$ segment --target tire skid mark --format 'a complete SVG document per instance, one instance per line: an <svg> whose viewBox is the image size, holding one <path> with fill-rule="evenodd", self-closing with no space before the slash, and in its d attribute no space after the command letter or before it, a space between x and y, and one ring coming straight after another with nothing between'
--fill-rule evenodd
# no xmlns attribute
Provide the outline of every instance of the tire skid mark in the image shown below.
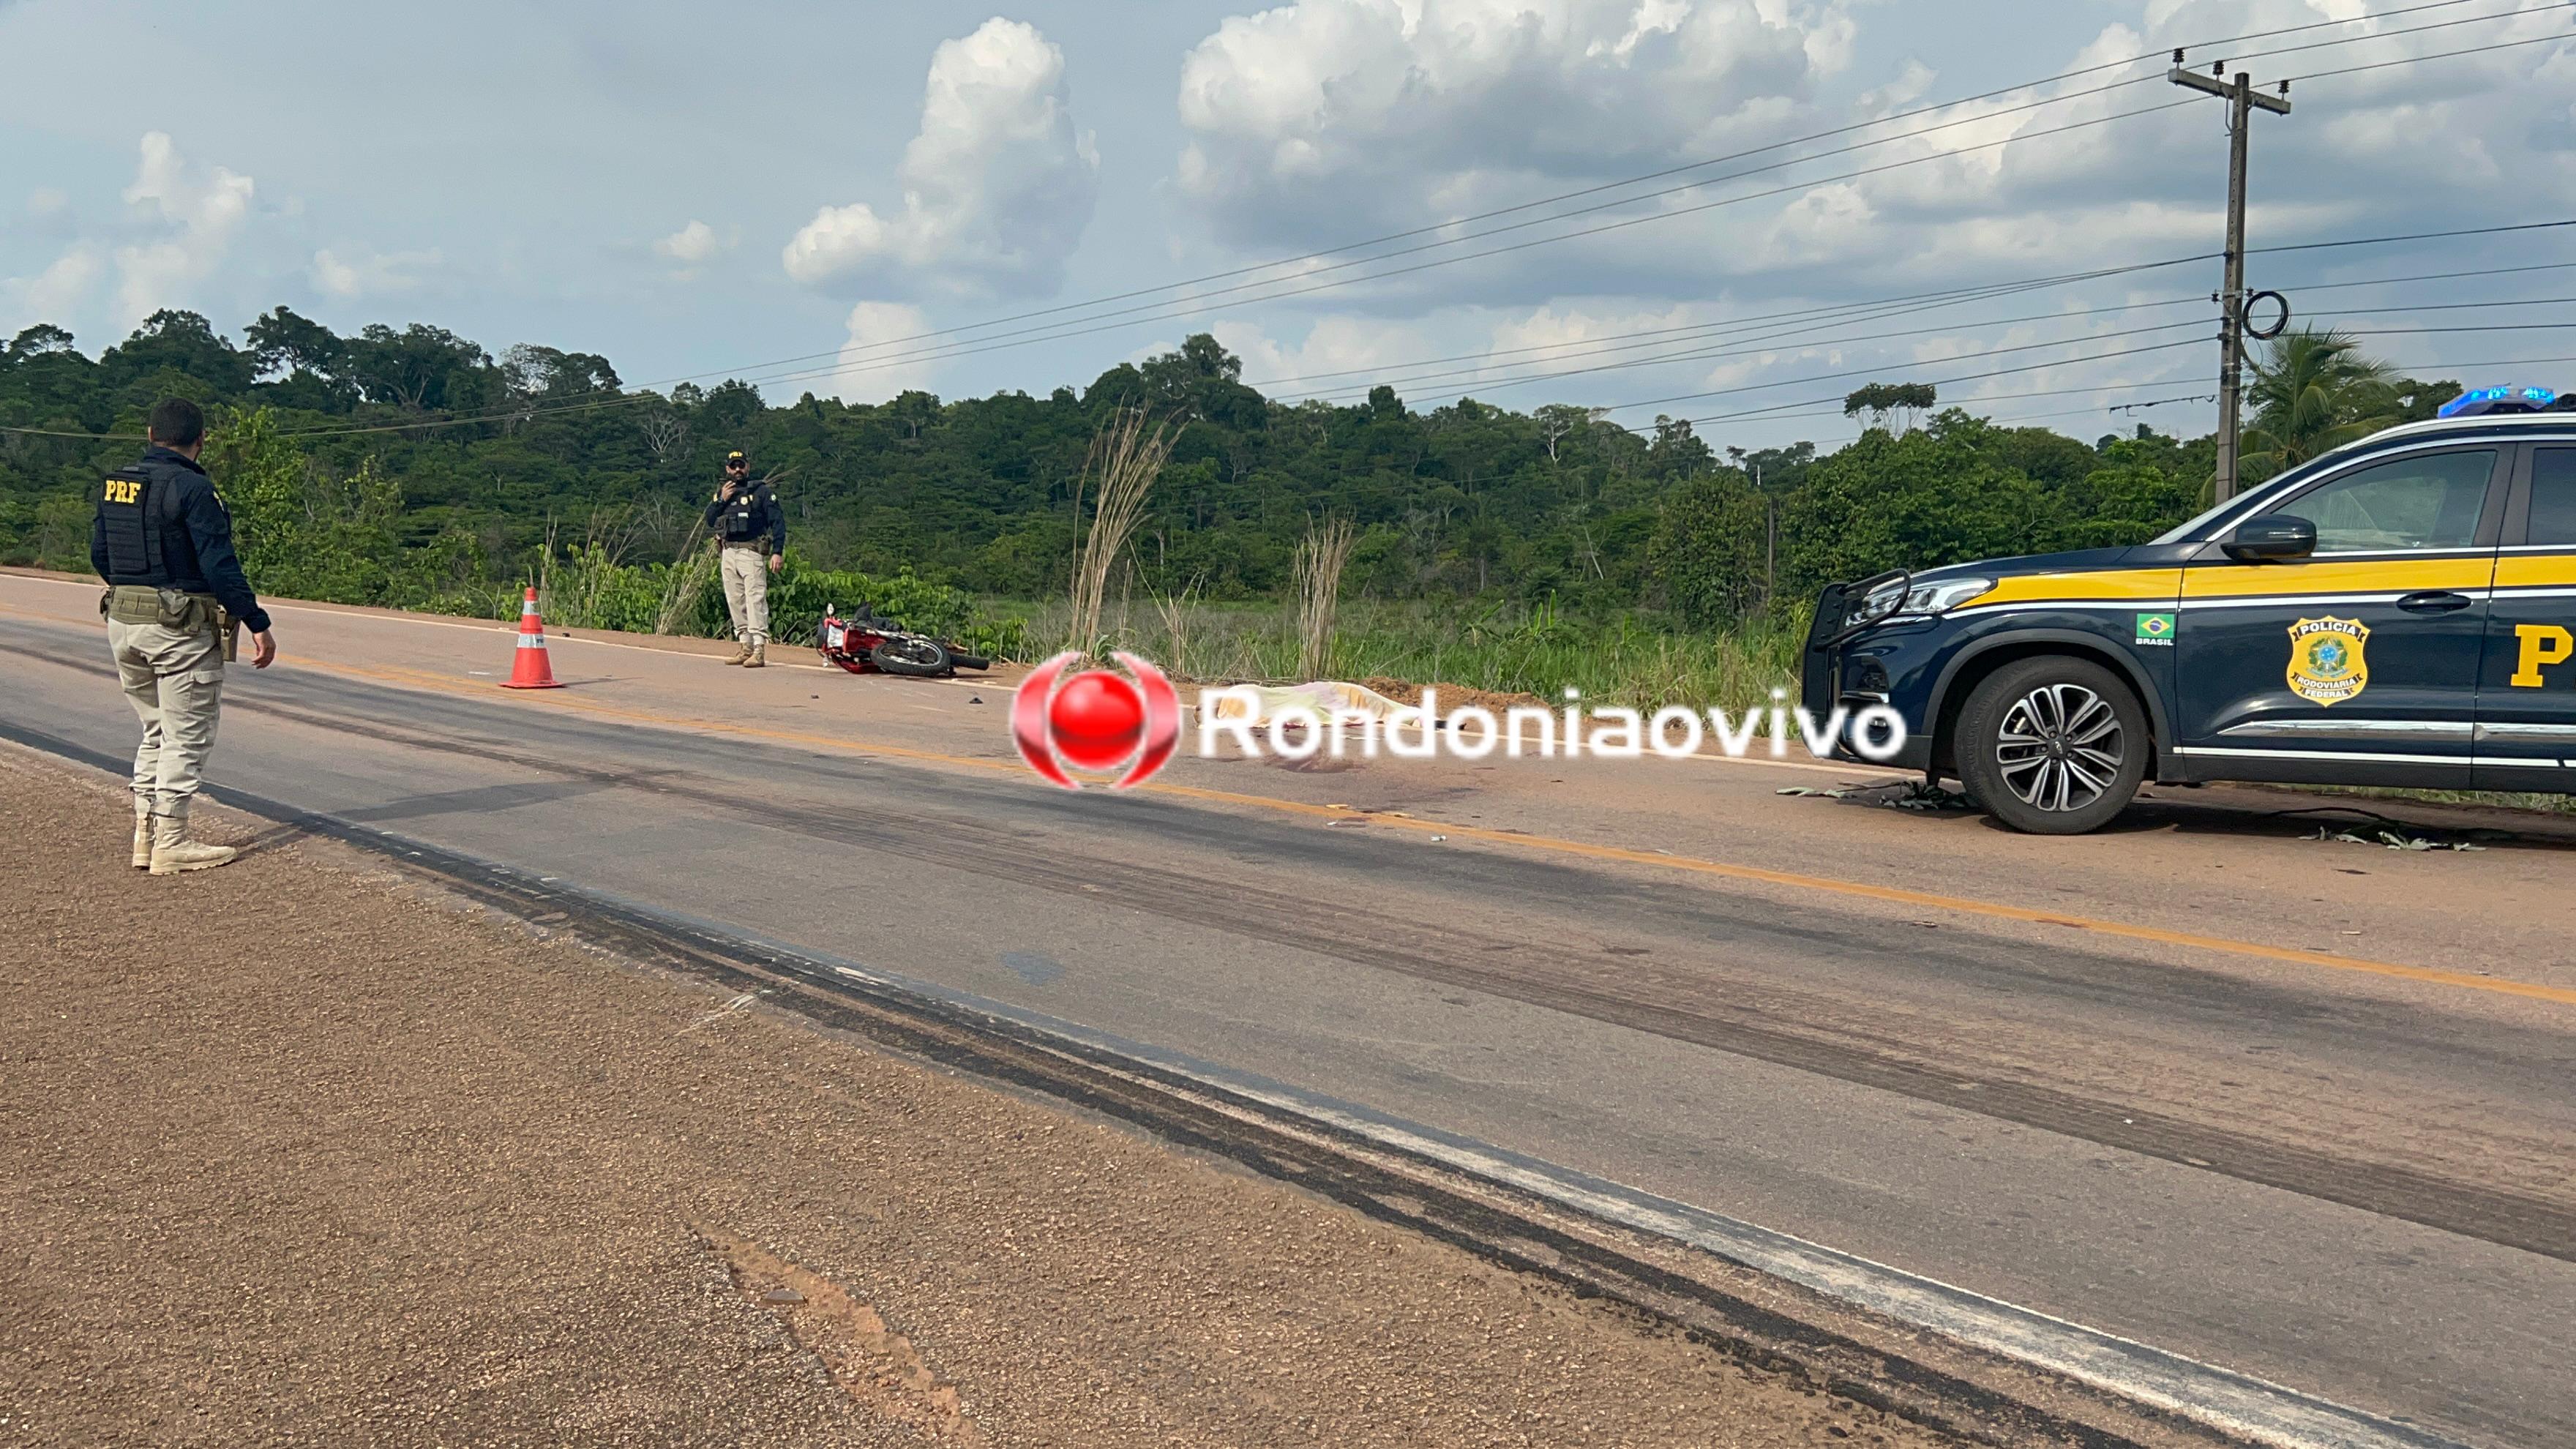
<svg viewBox="0 0 2576 1449"><path fill-rule="evenodd" d="M1247 884L1242 880L1091 856L1069 863L1045 840L973 819L903 813L856 801L819 809L699 783L677 773L604 767L551 757L523 738L511 759L531 770L675 797L818 840L902 853L909 859L1281 945L1841 1080L2576 1263L2576 1204L2426 1171L2408 1164L2325 1151L2279 1134L2213 1124L2044 1082L2013 1080L1963 1042L1947 1057L1915 1022L1901 1032L1850 1020L1842 1003L1817 994L1710 977L1633 959L1611 968L1598 958L1546 943L1489 935ZM438 735L418 717L401 727L332 711L261 700L252 708L328 729L359 727L387 742L482 759L490 752L481 739Z"/></svg>

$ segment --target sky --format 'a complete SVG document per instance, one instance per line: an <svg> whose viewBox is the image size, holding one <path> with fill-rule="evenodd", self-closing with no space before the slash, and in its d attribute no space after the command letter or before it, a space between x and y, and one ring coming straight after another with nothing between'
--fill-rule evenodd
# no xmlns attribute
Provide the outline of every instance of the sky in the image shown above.
<svg viewBox="0 0 2576 1449"><path fill-rule="evenodd" d="M2575 228L2360 246L2314 243L2576 219L2576 7L2554 0L1301 0L1265 8L1183 0L896 4L452 3L433 12L305 3L0 0L0 337L50 321L94 354L160 307L199 310L230 336L278 304L336 327L434 322L499 350L522 341L607 355L630 387L750 377L773 399L1052 391L1212 330L1272 397L1350 400L1385 382L1415 405L1580 403L1628 427L1681 416L1721 446L1849 436L1837 399L1864 381L1935 381L1942 399L2088 436L2144 421L2185 433L2210 427L2226 159L2225 104L2165 81L2169 48L2291 87L2292 114L2253 117L2248 281L2414 373L2576 384Z"/></svg>

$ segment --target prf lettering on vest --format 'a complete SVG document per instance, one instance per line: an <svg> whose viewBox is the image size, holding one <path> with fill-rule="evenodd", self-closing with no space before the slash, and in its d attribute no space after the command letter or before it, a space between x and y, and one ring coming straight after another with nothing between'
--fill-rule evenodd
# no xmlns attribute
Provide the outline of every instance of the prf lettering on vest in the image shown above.
<svg viewBox="0 0 2576 1449"><path fill-rule="evenodd" d="M2515 687L2541 687L2544 681L2540 671L2543 667L2567 661L2576 651L2576 638L2567 627L2555 625L2515 625L2515 631L2519 648L2516 671L2508 682Z"/></svg>
<svg viewBox="0 0 2576 1449"><path fill-rule="evenodd" d="M111 503L130 504L138 501L141 486L139 480L109 478L104 481L105 489L104 500Z"/></svg>

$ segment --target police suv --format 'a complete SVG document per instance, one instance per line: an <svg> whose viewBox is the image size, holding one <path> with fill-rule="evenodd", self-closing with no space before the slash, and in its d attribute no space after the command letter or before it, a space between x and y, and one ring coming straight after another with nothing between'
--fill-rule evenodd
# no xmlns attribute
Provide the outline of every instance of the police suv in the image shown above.
<svg viewBox="0 0 2576 1449"><path fill-rule="evenodd" d="M1959 780L1977 804L2013 829L2078 834L2110 821L2148 778L2163 783L2233 780L2576 793L2576 405L2576 395L2515 387L2467 394L2435 421L2393 427L2288 471L2144 544L1891 573L1822 590L1804 661L1803 702L1814 718L1886 704L1908 731L1887 762ZM1847 731L1835 754L1862 761Z"/></svg>

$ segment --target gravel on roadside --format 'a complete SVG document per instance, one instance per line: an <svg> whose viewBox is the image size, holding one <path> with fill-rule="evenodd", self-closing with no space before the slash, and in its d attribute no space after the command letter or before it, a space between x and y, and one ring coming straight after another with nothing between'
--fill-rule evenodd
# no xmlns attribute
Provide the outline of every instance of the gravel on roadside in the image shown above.
<svg viewBox="0 0 2576 1449"><path fill-rule="evenodd" d="M255 843L232 867L160 879L129 869L122 784L0 746L0 1299L0 1445L176 1444L1355 1445L1930 1445L1948 1440L1454 1250L1081 1115L905 1061L465 910L340 848L296 843L241 817L201 808L206 834Z"/></svg>

